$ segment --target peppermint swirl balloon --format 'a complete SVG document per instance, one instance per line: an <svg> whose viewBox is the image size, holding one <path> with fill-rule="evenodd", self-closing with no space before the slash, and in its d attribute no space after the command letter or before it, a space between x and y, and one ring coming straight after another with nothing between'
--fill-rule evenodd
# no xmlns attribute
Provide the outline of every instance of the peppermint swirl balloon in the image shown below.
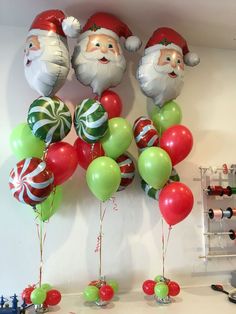
<svg viewBox="0 0 236 314"><path fill-rule="evenodd" d="M101 103L96 100L92 99L86 99L81 102L81 104L76 107L75 111L74 120L74 124L76 131L77 135L85 141L89 143L94 143L100 140L105 134L108 128L108 115Z"/></svg>
<svg viewBox="0 0 236 314"><path fill-rule="evenodd" d="M38 158L31 157L33 158L28 158L21 161L16 164L15 168L12 169L10 173L9 184L10 189L13 195L19 202L33 206L42 202L47 198L53 189L53 182L54 180L53 173L47 169L45 162Z"/></svg>
<svg viewBox="0 0 236 314"><path fill-rule="evenodd" d="M145 193L147 195L152 198L156 200L159 200L160 189L158 189L158 190L154 188L149 185L143 180L141 180L141 186Z"/></svg>
<svg viewBox="0 0 236 314"><path fill-rule="evenodd" d="M176 168L172 168L172 171L169 178L169 182L179 182L180 180L180 178L176 170L174 169Z"/></svg>
<svg viewBox="0 0 236 314"><path fill-rule="evenodd" d="M123 154L117 158L116 161L117 162L120 169L121 175L121 180L120 185L117 191L120 191L124 190L127 186L131 184L134 178L135 174L135 168L134 163L130 156L127 155L127 154Z"/></svg>
<svg viewBox="0 0 236 314"><path fill-rule="evenodd" d="M159 140L157 131L153 125L151 120L146 117L142 116L141 115L134 123L133 130L135 141L137 146L140 150L141 151L148 147L158 146Z"/></svg>
<svg viewBox="0 0 236 314"><path fill-rule="evenodd" d="M62 140L70 131L72 123L72 118L69 110L67 106L57 97L40 97L33 102L30 107L28 113L28 123L34 135L39 138L43 140L48 144Z"/></svg>

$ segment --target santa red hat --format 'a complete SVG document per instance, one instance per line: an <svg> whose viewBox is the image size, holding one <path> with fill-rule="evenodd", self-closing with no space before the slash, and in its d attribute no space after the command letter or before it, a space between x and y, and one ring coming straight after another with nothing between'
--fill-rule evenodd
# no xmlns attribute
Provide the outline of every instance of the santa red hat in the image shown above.
<svg viewBox="0 0 236 314"><path fill-rule="evenodd" d="M70 17L66 17L64 13L60 10L48 10L42 12L36 16L30 28L29 33L31 35L44 35L49 33L50 36L54 36L59 35L63 37L77 37L79 34L80 29L80 25L79 21L75 18L71 16Z"/></svg>
<svg viewBox="0 0 236 314"><path fill-rule="evenodd" d="M183 55L185 64L190 66L194 66L198 64L199 64L200 60L197 54L195 53L189 52L189 49L186 40L178 33L174 30L170 28L164 27L156 29L147 43L145 49L145 54L149 54L148 53L156 50L165 49L174 49L178 51Z"/></svg>
<svg viewBox="0 0 236 314"><path fill-rule="evenodd" d="M92 34L104 34L115 38L118 42L120 37L125 37L125 48L129 51L135 51L139 49L142 43L138 37L134 36L128 26L115 16L111 14L107 13L99 12L101 13L96 13L89 18L87 22L83 28L81 32L80 39L82 39Z"/></svg>

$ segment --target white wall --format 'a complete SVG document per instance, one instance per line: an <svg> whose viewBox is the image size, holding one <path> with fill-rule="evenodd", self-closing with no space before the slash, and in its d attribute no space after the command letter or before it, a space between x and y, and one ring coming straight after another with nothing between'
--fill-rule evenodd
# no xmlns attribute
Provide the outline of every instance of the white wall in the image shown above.
<svg viewBox="0 0 236 314"><path fill-rule="evenodd" d="M190 128L194 136L195 144L191 155L177 167L181 178L194 192L195 204L191 216L173 228L168 250L166 266L167 275L185 285L195 285L228 279L228 272L236 266L236 259L222 260L205 263L197 257L203 253L202 218L202 206L199 202L201 198L199 182L193 181L194 177L199 177L198 166L203 165L221 165L225 162L236 162L235 128L236 110L236 91L235 87L236 51L193 47L201 58L201 64L195 68L186 68L185 85L178 100L183 112L183 124ZM39 246L34 217L31 208L22 205L12 197L8 188L8 177L11 169L17 161L11 153L8 142L11 130L18 124L26 120L29 106L38 95L30 89L24 78L23 67L23 49L26 33L25 28L1 27L0 32L1 47L0 52L0 93L1 105L0 136L1 149L0 160L0 199L1 203L0 228L1 249L0 264L0 293L7 294L20 291L28 284L38 282ZM85 183L85 172L79 168L73 178L64 185L64 201L59 211L47 225L47 236L45 245L44 280L56 286L64 292L79 292L89 281L97 278L98 268L98 255L94 253L98 231L99 202L92 196ZM108 209L104 224L104 266L105 274L119 281L122 289L129 289L140 286L143 281L161 273L161 219L157 203L145 196L139 185L138 174L135 183L126 190L116 195L116 201L119 211ZM134 75L141 52L137 55L126 54L129 66L123 82L114 90L121 96L124 106L123 115L132 123L139 115L145 115L149 106L147 100L140 91ZM69 79L58 95L69 104L72 111L74 105L83 98L91 95L90 90L78 84L72 72ZM72 143L76 139L73 130L67 140ZM137 158L137 150L133 142L130 151Z"/></svg>

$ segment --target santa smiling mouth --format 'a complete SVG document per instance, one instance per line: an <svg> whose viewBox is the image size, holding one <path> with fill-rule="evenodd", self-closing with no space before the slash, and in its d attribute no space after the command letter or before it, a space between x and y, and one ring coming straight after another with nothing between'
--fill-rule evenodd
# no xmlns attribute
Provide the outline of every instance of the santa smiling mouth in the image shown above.
<svg viewBox="0 0 236 314"><path fill-rule="evenodd" d="M104 57L100 59L99 58L99 62L105 64L109 63L110 61Z"/></svg>
<svg viewBox="0 0 236 314"><path fill-rule="evenodd" d="M27 59L26 66L30 66L32 61L32 60Z"/></svg>
<svg viewBox="0 0 236 314"><path fill-rule="evenodd" d="M173 71L167 74L172 78L176 78L177 76L177 74Z"/></svg>

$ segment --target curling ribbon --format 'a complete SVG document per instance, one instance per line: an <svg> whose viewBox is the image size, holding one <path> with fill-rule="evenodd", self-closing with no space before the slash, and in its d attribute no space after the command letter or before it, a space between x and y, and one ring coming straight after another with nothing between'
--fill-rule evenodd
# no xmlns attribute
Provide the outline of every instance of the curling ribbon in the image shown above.
<svg viewBox="0 0 236 314"><path fill-rule="evenodd" d="M223 216L223 212L222 209L209 209L208 214L208 215L210 219L221 220Z"/></svg>
<svg viewBox="0 0 236 314"><path fill-rule="evenodd" d="M223 210L223 214L222 218L226 218L230 219L232 217L233 213L232 208L229 207L225 210Z"/></svg>
<svg viewBox="0 0 236 314"><path fill-rule="evenodd" d="M207 194L213 196L222 196L224 195L231 196L233 192L232 191L233 188L229 187L231 186L227 186L226 188L224 188L221 186L208 186L207 189ZM235 195L236 193L236 187L235 189Z"/></svg>
<svg viewBox="0 0 236 314"><path fill-rule="evenodd" d="M228 167L226 163L222 165L223 170L223 174L226 174L224 175L228 174Z"/></svg>
<svg viewBox="0 0 236 314"><path fill-rule="evenodd" d="M232 211L233 212L233 216L236 216L236 208L233 208Z"/></svg>

